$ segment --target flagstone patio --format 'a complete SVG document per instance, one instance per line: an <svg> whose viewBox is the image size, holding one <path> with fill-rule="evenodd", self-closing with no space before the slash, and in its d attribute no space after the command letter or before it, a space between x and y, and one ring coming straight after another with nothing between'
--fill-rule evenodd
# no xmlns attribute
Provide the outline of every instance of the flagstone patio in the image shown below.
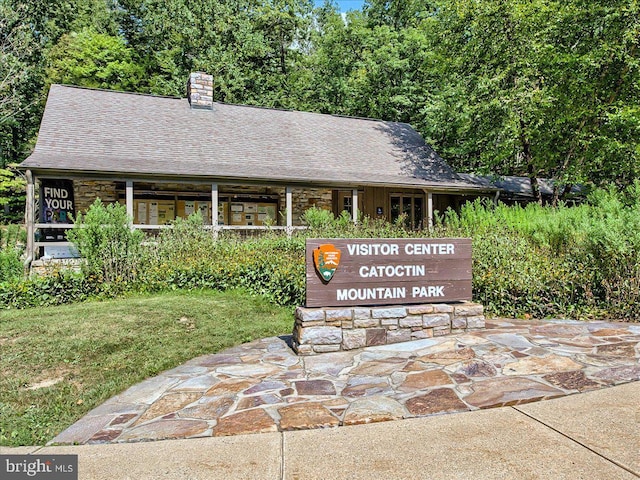
<svg viewBox="0 0 640 480"><path fill-rule="evenodd" d="M343 426L520 404L582 392L640 380L640 324L601 322L488 320L484 330L310 357L299 357L290 349L290 337L262 339L215 354L202 356L132 387L98 407L50 442L88 444L232 435Z"/></svg>

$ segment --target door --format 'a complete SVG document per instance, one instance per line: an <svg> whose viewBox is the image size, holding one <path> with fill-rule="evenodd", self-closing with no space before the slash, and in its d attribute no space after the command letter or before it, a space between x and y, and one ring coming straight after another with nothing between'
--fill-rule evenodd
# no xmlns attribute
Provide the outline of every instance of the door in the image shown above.
<svg viewBox="0 0 640 480"><path fill-rule="evenodd" d="M425 214L424 209L424 194L407 194L399 193L390 195L390 205L391 221L395 223L402 216L404 226L408 229L418 230L424 228L425 224L424 219Z"/></svg>

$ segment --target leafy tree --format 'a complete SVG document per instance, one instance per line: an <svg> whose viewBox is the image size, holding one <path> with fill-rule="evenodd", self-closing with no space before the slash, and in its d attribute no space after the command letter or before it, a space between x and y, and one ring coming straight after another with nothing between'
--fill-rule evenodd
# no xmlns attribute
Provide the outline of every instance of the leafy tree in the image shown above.
<svg viewBox="0 0 640 480"><path fill-rule="evenodd" d="M640 51L640 7L637 2L620 0L594 3L578 1L561 4L558 14L558 32L555 52L561 65L560 74L555 80L558 86L556 96L564 106L563 129L558 129L559 135L549 135L550 140L558 146L561 154L554 171L556 177L562 179L590 180L597 184L613 181L620 186L631 185L640 173L640 101Z"/></svg>
<svg viewBox="0 0 640 480"><path fill-rule="evenodd" d="M363 10L370 24L375 25L386 25L396 30L400 30L405 28L418 26L423 19L436 14L437 10L435 2L424 0L367 0L364 5Z"/></svg>
<svg viewBox="0 0 640 480"><path fill-rule="evenodd" d="M214 96L218 101L252 103L267 106L288 106L290 78L296 70L296 62L302 53L310 22L311 2L307 0L205 0L198 2L183 0L119 0L118 4L122 29L128 44L140 52L140 61L149 79L149 88L152 93L183 95L185 79L189 72L199 70L206 71L214 76Z"/></svg>
<svg viewBox="0 0 640 480"><path fill-rule="evenodd" d="M26 196L25 192L26 182L24 178L14 169L15 165L9 165L8 168L4 168L0 169L0 221L3 223L9 223L22 220L24 216L24 204Z"/></svg>
<svg viewBox="0 0 640 480"><path fill-rule="evenodd" d="M37 86L37 69L33 64L36 51L32 31L25 23L26 13L26 7L12 8L7 2L0 2L0 167L4 167L9 163L15 163L22 159L24 152L24 145L29 136L30 129L25 127L25 122L29 125L28 119L39 102L37 92L28 95L29 87L35 81Z"/></svg>
<svg viewBox="0 0 640 480"><path fill-rule="evenodd" d="M424 49L423 33L413 28L397 30L387 25L370 25L366 16L359 12L348 12L346 19L334 9L325 9L320 12L319 28L312 38L313 50L306 60L306 67L310 74L304 103L321 112L361 116L395 121L412 122L418 106L424 102L424 91L421 87L421 78Z"/></svg>
<svg viewBox="0 0 640 480"><path fill-rule="evenodd" d="M637 103L638 73L637 69L638 7L634 2L571 2L504 0L498 2L481 0L475 2L443 1L436 17L428 19L422 26L430 37L431 48L443 59L431 104L425 105L420 124L427 137L461 170L530 176L535 194L539 197L535 179L541 175L556 179L556 197L573 183L617 181L626 185L634 176L638 168Z"/></svg>
<svg viewBox="0 0 640 480"><path fill-rule="evenodd" d="M117 32L117 27L113 20L111 0L56 0L25 2L21 0L0 0L0 168L22 161L32 149L44 107L46 94L45 85L45 59L48 49L57 43L61 36L71 31L91 26L102 32ZM11 198L12 209L20 204L22 193Z"/></svg>
<svg viewBox="0 0 640 480"><path fill-rule="evenodd" d="M133 49L127 46L122 38L99 33L92 28L84 28L77 33L73 32L62 36L58 43L48 51L47 83L63 83L88 87L132 91L138 90L142 82L143 72L141 67L135 62Z"/></svg>

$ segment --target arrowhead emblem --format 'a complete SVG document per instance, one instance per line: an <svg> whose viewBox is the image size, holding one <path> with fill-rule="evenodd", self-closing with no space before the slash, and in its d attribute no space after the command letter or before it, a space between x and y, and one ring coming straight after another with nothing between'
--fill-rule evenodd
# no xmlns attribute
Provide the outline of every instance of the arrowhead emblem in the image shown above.
<svg viewBox="0 0 640 480"><path fill-rule="evenodd" d="M329 282L334 275L340 262L341 255L341 251L332 244L323 244L313 251L314 264L318 272L324 281Z"/></svg>

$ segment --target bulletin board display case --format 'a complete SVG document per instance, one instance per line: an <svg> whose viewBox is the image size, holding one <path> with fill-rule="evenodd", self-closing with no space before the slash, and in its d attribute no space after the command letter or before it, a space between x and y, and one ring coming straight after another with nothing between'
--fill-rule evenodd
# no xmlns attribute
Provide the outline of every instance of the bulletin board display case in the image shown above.
<svg viewBox="0 0 640 480"><path fill-rule="evenodd" d="M133 212L133 223L137 225L164 225L172 222L176 217L176 202L173 200L161 199L134 199ZM118 202L123 205L127 204L124 199L119 199Z"/></svg>
<svg viewBox="0 0 640 480"><path fill-rule="evenodd" d="M176 200L176 216L185 219L197 211L200 211L205 225L211 225L211 201L193 200Z"/></svg>
<svg viewBox="0 0 640 480"><path fill-rule="evenodd" d="M176 202L177 208L177 217L186 218L190 215L199 210L202 216L205 225L211 225L211 201L191 200L179 200ZM228 217L228 202L224 201L218 202L218 225L225 225L229 224Z"/></svg>
<svg viewBox="0 0 640 480"><path fill-rule="evenodd" d="M152 225L165 225L176 219L175 210L175 201L165 200L151 200L146 202L147 206L146 210L148 222L145 224Z"/></svg>
<svg viewBox="0 0 640 480"><path fill-rule="evenodd" d="M228 225L229 223L229 202L224 201L218 203L218 224L221 225Z"/></svg>
<svg viewBox="0 0 640 480"><path fill-rule="evenodd" d="M187 218L196 211L200 211L205 225L211 225L211 208L212 202L199 199L191 199L178 196L174 199L146 198L134 198L133 221L135 225L165 225L171 223L177 218ZM231 199L224 196L218 204L218 225L247 226L254 226L277 225L278 221L278 201L259 201L259 199ZM121 197L118 203L125 204L125 200Z"/></svg>
<svg viewBox="0 0 640 480"><path fill-rule="evenodd" d="M230 225L241 226L263 226L267 224L277 224L277 203L251 202L241 202L231 201L229 210L230 220Z"/></svg>
<svg viewBox="0 0 640 480"><path fill-rule="evenodd" d="M278 217L277 213L278 209L277 203L258 203L257 214L256 212L257 217L256 220L258 225L264 225L268 223L275 225L277 224Z"/></svg>

